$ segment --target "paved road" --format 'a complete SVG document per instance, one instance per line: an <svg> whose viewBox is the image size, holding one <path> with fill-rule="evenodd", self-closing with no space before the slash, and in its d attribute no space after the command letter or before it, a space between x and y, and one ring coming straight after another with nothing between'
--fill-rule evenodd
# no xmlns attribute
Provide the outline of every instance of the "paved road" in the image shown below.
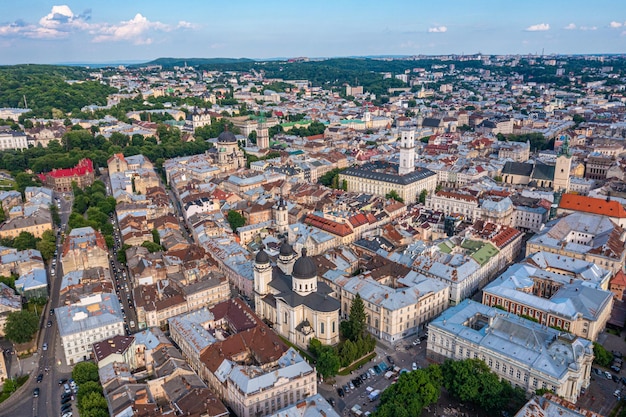
<svg viewBox="0 0 626 417"><path fill-rule="evenodd" d="M63 359L63 353L54 316L50 314L50 309L58 306L62 272L60 259L61 253L60 239L57 243L57 255L54 268L51 264L49 269L54 270L54 275L50 274L50 298L43 314L43 327L40 332L38 343L38 354L30 358L23 359L22 362L35 361L34 370L25 387L2 404L0 415L9 417L18 416L49 416L56 415L60 409L60 399L61 389L58 384L58 380L62 378L69 378L72 369L65 365ZM67 199L58 195L61 207L59 212L62 224L60 229L65 230L71 209L72 200L70 195ZM33 391L36 387L40 389L40 395L37 399L33 398ZM36 383L37 374L43 374L42 382ZM48 321L52 321L51 327L47 326ZM43 350L44 343L49 348ZM18 370L13 368L12 372Z"/></svg>
<svg viewBox="0 0 626 417"><path fill-rule="evenodd" d="M391 347L378 343L375 350L377 356L358 370L347 376L336 376L334 385L324 383L318 384L318 392L327 400L331 398L336 402L335 410L341 414L347 413L355 404L359 404L363 412L368 411L372 412L374 408L379 404L379 400L370 402L367 396L367 387L374 389L378 389L382 391L388 387L393 381L385 379L383 374L377 375L369 378L359 387L347 394L342 399L337 392L337 388L343 386L359 375L367 371L372 367L381 362L385 362L390 365L387 360L387 356L391 356L395 366L411 370L413 361L420 367L424 367L428 366L425 353L426 343L423 342L419 345L415 346L411 343L414 338L410 338L398 344L395 349Z"/></svg>

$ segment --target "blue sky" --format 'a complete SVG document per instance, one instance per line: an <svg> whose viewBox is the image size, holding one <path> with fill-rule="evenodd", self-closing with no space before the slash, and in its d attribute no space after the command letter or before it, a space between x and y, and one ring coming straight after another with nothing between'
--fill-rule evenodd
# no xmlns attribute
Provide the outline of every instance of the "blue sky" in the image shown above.
<svg viewBox="0 0 626 417"><path fill-rule="evenodd" d="M317 57L363 55L466 54L476 53L499 54L556 53L563 54L586 53L626 53L626 1L620 0L515 0L430 0L390 0L386 1L320 0L310 2L263 0L259 1L173 0L114 0L53 2L45 0L0 0L0 64L33 63L146 61L160 57L236 57L261 58L306 56Z"/></svg>

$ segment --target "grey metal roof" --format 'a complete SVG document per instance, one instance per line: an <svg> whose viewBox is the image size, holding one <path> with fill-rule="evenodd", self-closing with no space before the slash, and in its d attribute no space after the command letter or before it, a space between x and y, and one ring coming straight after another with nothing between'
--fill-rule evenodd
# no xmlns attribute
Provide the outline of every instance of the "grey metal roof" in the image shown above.
<svg viewBox="0 0 626 417"><path fill-rule="evenodd" d="M533 170L533 165L528 163L523 163L517 162L507 161L504 166L502 170L502 174L509 174L513 175L526 176L530 177Z"/></svg>
<svg viewBox="0 0 626 417"><path fill-rule="evenodd" d="M397 165L381 161L375 161L358 166L351 167L342 172L341 175L351 176L359 178L368 179L403 185L411 184L437 174L425 168L416 168L416 170L410 173L403 175L398 175L398 167Z"/></svg>
<svg viewBox="0 0 626 417"><path fill-rule="evenodd" d="M124 322L123 321L120 305L117 296L111 293L95 294L80 301L81 302L67 306L58 307L55 310L59 332L62 337L68 335L82 332L93 329L97 329L107 325Z"/></svg>
<svg viewBox="0 0 626 417"><path fill-rule="evenodd" d="M510 363L518 364L546 375L553 379L560 380L568 373L569 368L578 369L582 364L585 355L592 356L593 346L591 341L568 334L563 334L557 330L536 323L513 314L466 299L459 304L445 311L429 324L429 329L453 334L457 339L464 339L495 355L507 358ZM480 316L484 317L488 320L484 326L474 328L468 325L468 320Z"/></svg>
<svg viewBox="0 0 626 417"><path fill-rule="evenodd" d="M274 297L282 300L290 306L293 307L301 305L305 305L311 309L317 311L326 312L339 311L341 302L330 295L333 291L325 282L318 280L317 287L317 292L310 293L305 296L300 295L293 291L292 286L292 277L283 273L278 267L273 267L273 278L268 285L279 292Z"/></svg>

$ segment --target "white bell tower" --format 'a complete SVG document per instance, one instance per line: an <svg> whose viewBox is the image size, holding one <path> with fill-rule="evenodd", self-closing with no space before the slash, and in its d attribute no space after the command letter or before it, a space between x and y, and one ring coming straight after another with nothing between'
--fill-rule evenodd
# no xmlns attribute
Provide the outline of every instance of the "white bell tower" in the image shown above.
<svg viewBox="0 0 626 417"><path fill-rule="evenodd" d="M405 175L410 173L415 170L415 131L412 129L401 129L400 154L399 175Z"/></svg>

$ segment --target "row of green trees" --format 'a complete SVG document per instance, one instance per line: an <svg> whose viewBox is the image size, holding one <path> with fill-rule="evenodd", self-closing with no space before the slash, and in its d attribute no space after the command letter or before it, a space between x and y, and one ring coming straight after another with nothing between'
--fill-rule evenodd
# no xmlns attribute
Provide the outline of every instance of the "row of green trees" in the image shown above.
<svg viewBox="0 0 626 417"><path fill-rule="evenodd" d="M103 390L99 380L98 366L90 362L81 362L75 366L72 372L72 377L79 387L77 395L77 406L81 417L106 417L109 415L107 401L103 394Z"/></svg>
<svg viewBox="0 0 626 417"><path fill-rule="evenodd" d="M42 238L36 238L31 232L21 232L17 237L13 238L6 237L0 239L0 245L14 248L20 250L24 250L35 249L40 251L45 261L51 259L56 248L56 236L52 230L47 230L42 233Z"/></svg>
<svg viewBox="0 0 626 417"><path fill-rule="evenodd" d="M447 360L440 366L433 363L427 368L401 374L397 382L386 389L381 396L380 405L374 415L376 417L400 417L419 416L424 408L438 401L442 386L454 398L466 404L471 404L483 410L491 415L498 412L505 411L512 415L518 411L526 401L526 392L521 388L512 386L508 381L500 380L497 374L493 373L483 361L478 359L468 359L459 361Z"/></svg>
<svg viewBox="0 0 626 417"><path fill-rule="evenodd" d="M75 228L86 227L90 227L102 233L109 248L114 247L113 227L109 220L109 216L114 212L116 204L115 198L110 196L106 197L106 187L102 181L96 180L91 186L87 187L83 190L73 184L74 201L71 213L69 217L68 224L70 230Z"/></svg>

